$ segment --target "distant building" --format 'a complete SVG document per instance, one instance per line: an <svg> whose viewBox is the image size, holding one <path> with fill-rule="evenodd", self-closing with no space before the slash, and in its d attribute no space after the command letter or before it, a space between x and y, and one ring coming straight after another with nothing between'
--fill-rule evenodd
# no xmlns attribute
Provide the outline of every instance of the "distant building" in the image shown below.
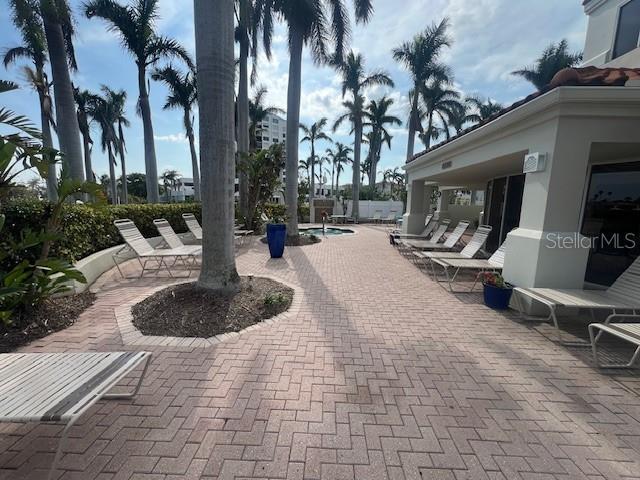
<svg viewBox="0 0 640 480"><path fill-rule="evenodd" d="M286 119L276 114L267 114L266 118L256 127L256 144L259 149L266 149L276 144L284 144L284 152L286 156ZM273 198L274 203L284 203L284 196L280 191ZM280 179L284 188L286 180L286 173L284 169L280 172Z"/></svg>

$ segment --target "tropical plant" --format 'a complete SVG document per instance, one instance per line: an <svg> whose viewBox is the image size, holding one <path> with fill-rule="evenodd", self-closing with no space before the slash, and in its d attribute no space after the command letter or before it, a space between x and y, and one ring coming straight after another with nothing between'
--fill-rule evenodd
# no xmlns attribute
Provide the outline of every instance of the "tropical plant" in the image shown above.
<svg viewBox="0 0 640 480"><path fill-rule="evenodd" d="M168 204L171 200L171 191L177 191L181 183L181 177L180 173L173 169L165 170L159 178L162 182L164 189L166 197L166 201Z"/></svg>
<svg viewBox="0 0 640 480"><path fill-rule="evenodd" d="M247 175L249 188L248 203L248 216L244 217L245 223L250 229L258 229L260 225L260 214L262 210L261 206L270 203L274 195L280 186L280 172L284 167L284 154L282 144L274 144L268 149L250 153L246 159L240 163L240 167Z"/></svg>
<svg viewBox="0 0 640 480"><path fill-rule="evenodd" d="M5 53L3 61L5 68L15 63L21 58L29 60L33 63L34 69L24 67L24 72L32 88L37 92L39 100L42 141L44 147L53 149L53 143L51 131L51 127L55 127L52 99L50 93L51 84L48 79L45 69L45 65L47 61L47 48L45 35L41 17L37 13L34 2L28 0L11 0L13 22L20 32L24 45L8 49ZM56 173L55 164L50 163L48 168L47 179L47 196L50 201L55 201L55 191Z"/></svg>
<svg viewBox="0 0 640 480"><path fill-rule="evenodd" d="M249 117L250 121L249 126L249 135L250 151L254 153L257 149L257 136L261 130L260 125L269 115L282 114L286 113L281 109L274 106L266 106L264 103L264 99L267 93L267 89L263 86L259 86L256 90L252 99L249 100Z"/></svg>
<svg viewBox="0 0 640 480"><path fill-rule="evenodd" d="M161 69L157 69L151 74L154 80L162 82L168 86L169 92L164 108L165 110L178 108L183 110L183 122L190 148L194 189L194 199L200 202L200 178L198 160L196 150L193 126L192 110L197 101L197 92L195 71L190 71L183 75L171 65Z"/></svg>
<svg viewBox="0 0 640 480"><path fill-rule="evenodd" d="M563 69L576 66L582 59L582 53L573 53L569 52L567 39L563 39L558 44L552 43L544 50L533 66L528 67L512 72L513 75L519 76L530 82L540 91L544 89L551 81L557 72Z"/></svg>
<svg viewBox="0 0 640 480"><path fill-rule="evenodd" d="M55 110L59 148L63 155L63 162L67 167L70 177L81 182L85 180L85 168L80 139L80 135L70 71L77 69L73 43L74 30L72 12L67 0L38 0L39 12L42 17L52 75L54 94ZM38 8L34 0L25 0L31 8Z"/></svg>
<svg viewBox="0 0 640 480"><path fill-rule="evenodd" d="M234 0L194 0L197 76L197 84L207 86L199 91L199 133L202 185L202 212L203 240L202 265L198 285L209 290L232 291L237 289L240 281L235 262L234 231L235 210L234 206L235 174L234 79Z"/></svg>
<svg viewBox="0 0 640 480"><path fill-rule="evenodd" d="M466 104L473 108L476 111L467 115L467 120L475 123L479 123L488 119L504 109L503 105L488 98L484 99L479 96L470 96L465 99Z"/></svg>
<svg viewBox="0 0 640 480"><path fill-rule="evenodd" d="M449 131L449 122L456 117L457 112L464 108L463 104L460 100L460 93L437 81L422 85L421 94L423 100L422 109L423 114L427 122L427 129L419 136L427 149L431 146L431 141L437 139L441 134ZM440 121L441 127L435 125L436 115Z"/></svg>
<svg viewBox="0 0 640 480"><path fill-rule="evenodd" d="M375 189L378 164L380 163L382 146L386 144L388 148L391 148L392 135L388 131L387 126L397 126L402 125L401 119L389 113L389 109L394 103L393 99L384 96L378 100L373 100L368 104L364 114L364 127L371 129L371 136L369 142L369 170L368 174L369 180L369 184Z"/></svg>
<svg viewBox="0 0 640 480"><path fill-rule="evenodd" d="M338 64L337 68L342 77L342 95L351 94L351 101L344 102L347 112L338 118L334 125L334 132L341 123L347 119L351 121L353 129L354 139L353 178L353 199L352 216L357 220L359 216L359 176L364 116L365 118L364 107L365 101L364 92L367 88L378 85L394 86L393 81L385 71L377 71L370 73L365 73L363 55L350 52L344 61Z"/></svg>
<svg viewBox="0 0 640 480"><path fill-rule="evenodd" d="M158 17L158 0L137 0L131 5L124 6L113 0L90 0L84 7L87 18L99 17L107 22L109 30L117 33L121 40L123 47L131 53L135 60L138 71L138 84L139 92L138 107L143 121L147 190L147 199L149 203L157 203L159 199L159 193L156 179L158 178L152 119L147 86L147 68L156 65L160 60L168 58L178 58L184 61L191 69L193 64L186 50L175 40L158 35L155 30L155 22Z"/></svg>
<svg viewBox="0 0 640 480"><path fill-rule="evenodd" d="M353 162L348 155L354 151L349 147L340 142L336 142L333 149L327 149L327 156L330 160L332 164L332 192L335 197L339 189L339 181L340 175L344 170L345 166ZM335 173L335 188L333 181L334 175Z"/></svg>
<svg viewBox="0 0 640 480"><path fill-rule="evenodd" d="M422 87L431 80L446 81L450 75L448 68L440 62L440 57L445 47L450 46L452 41L447 32L449 24L448 18L444 18L439 24L433 24L409 41L394 49L393 54L394 59L405 66L412 76L413 87L410 94L411 104L408 126L407 162L413 157L415 145L415 134L420 128L420 107L419 100Z"/></svg>
<svg viewBox="0 0 640 480"><path fill-rule="evenodd" d="M99 125L101 132L101 148L108 153L110 177L110 198L113 205L118 203L117 181L115 171L116 161L116 155L120 150L120 143L116 127L119 118L122 114L126 97L126 93L123 91L116 92L103 85L102 88L103 95L94 95L90 100L90 115Z"/></svg>
<svg viewBox="0 0 640 480"><path fill-rule="evenodd" d="M343 1L312 0L308 1L292 0L256 0L255 9L257 18L261 26L266 50L268 51L273 33L274 19L282 19L288 27L288 42L290 55L287 98L287 145L286 180L286 201L288 218L287 235L298 237L297 197L298 177L297 173L299 154L298 150L299 134L302 63L302 53L305 45L309 46L315 62L325 62L329 59L328 40L331 39L335 48L331 56L334 63L342 62L349 35L349 15ZM356 22L368 22L373 10L372 0L353 0Z"/></svg>
<svg viewBox="0 0 640 480"><path fill-rule="evenodd" d="M305 170L306 172L306 180L309 185L310 183L310 172L311 164L313 163L311 157L309 157L305 160L300 160L299 163L299 170Z"/></svg>
<svg viewBox="0 0 640 480"><path fill-rule="evenodd" d="M91 104L92 100L95 95L87 90L80 90L74 87L74 96L77 108L76 111L80 131L83 141L83 146L85 170L85 176L88 181L93 181L94 177L91 154L92 152L93 140L91 136Z"/></svg>
<svg viewBox="0 0 640 480"><path fill-rule="evenodd" d="M316 142L321 141L332 142L332 140L324 131L328 121L325 116L311 125L309 127L301 123L300 128L304 134L299 143L309 142L311 149L311 153L309 158L310 162L310 195L309 200L312 201L315 195L315 165L317 157L315 151Z"/></svg>

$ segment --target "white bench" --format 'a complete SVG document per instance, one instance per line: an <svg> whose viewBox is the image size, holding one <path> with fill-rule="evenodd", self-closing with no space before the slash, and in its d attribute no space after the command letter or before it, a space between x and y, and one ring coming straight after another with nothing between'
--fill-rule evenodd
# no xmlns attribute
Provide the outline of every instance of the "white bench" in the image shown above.
<svg viewBox="0 0 640 480"><path fill-rule="evenodd" d="M590 324L588 328L589 332L594 360L597 366L603 368L629 368L633 366L636 361L640 356L640 323L610 323L614 319L621 319L640 318L640 315L624 314L617 314L615 313L606 318L605 323L596 323ZM603 332L607 333L621 339L636 345L636 349L630 361L625 364L601 364L598 357L597 347L597 343Z"/></svg>
<svg viewBox="0 0 640 480"><path fill-rule="evenodd" d="M151 353L147 352L96 352L92 353L17 353L0 355L0 422L52 422L65 424L53 462L50 468L48 478L52 477L60 457L63 443L66 439L70 427L80 418L83 413L101 399L119 399L132 398L138 391L148 367ZM108 393L118 382L144 361L144 368L133 391L122 393Z"/></svg>

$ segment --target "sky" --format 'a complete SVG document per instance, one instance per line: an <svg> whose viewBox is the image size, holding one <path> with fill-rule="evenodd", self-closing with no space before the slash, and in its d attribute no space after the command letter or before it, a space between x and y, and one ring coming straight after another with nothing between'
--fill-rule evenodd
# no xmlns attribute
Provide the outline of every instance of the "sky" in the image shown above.
<svg viewBox="0 0 640 480"><path fill-rule="evenodd" d="M464 95L477 94L507 105L533 92L533 86L509 73L531 64L548 44L566 38L573 52L583 49L587 21L579 0L374 0L374 16L367 25L352 25L351 49L364 55L367 70L385 70L395 82L395 86L370 89L365 93L370 100L386 94L395 100L391 112L403 120L403 127L393 127L391 149L384 149L378 171L402 166L406 157L408 98L411 82L408 73L391 58L391 50L435 22L447 16L451 24L450 33L454 42L441 58L453 69L455 85ZM74 83L82 88L97 92L103 83L113 89L123 89L128 93L127 112L132 125L126 131L128 172L144 172L142 119L136 115L137 75L133 59L122 47L116 35L108 31L103 20L85 18L82 12L82 1L70 0L75 16L77 31L75 45L79 69L73 76ZM159 173L169 169L176 169L185 177L191 177L190 155L179 111L162 110L167 93L164 86L151 81L150 96ZM323 117L328 117L330 126L343 110L339 76L331 68L315 65L305 49L302 72L301 123L310 124ZM267 104L286 109L288 62L287 31L282 24L275 29L272 59L268 61L262 52L259 58L257 83L268 87ZM195 47L193 20L193 2L189 0L159 0L158 33L179 40L193 55ZM26 87L20 68L11 67L0 73L0 78L16 81L23 89L1 95L1 104L36 121L40 118L37 95ZM8 0L0 0L0 51L20 45L21 40L9 17ZM94 126L93 166L97 175L109 172L106 155L100 151L98 129ZM334 141L353 144L347 124L331 135ZM301 144L300 159L309 156L309 144ZM341 179L351 179L351 171L347 168ZM330 145L321 143L316 148L323 152ZM416 138L416 152L423 147Z"/></svg>

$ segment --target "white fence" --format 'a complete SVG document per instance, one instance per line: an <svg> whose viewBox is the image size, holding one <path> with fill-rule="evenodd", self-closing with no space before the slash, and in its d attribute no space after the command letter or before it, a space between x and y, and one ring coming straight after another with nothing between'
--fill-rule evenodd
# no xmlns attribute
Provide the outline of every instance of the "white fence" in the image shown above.
<svg viewBox="0 0 640 480"><path fill-rule="evenodd" d="M376 212L380 212L381 217L384 218L392 214L396 217L401 217L404 213L404 209L403 202L399 201L381 201L359 200L359 217L362 219L373 218ZM352 203L351 199L346 201L347 208L346 215L351 216L352 212ZM342 214L342 206L339 202L334 210L334 213Z"/></svg>

